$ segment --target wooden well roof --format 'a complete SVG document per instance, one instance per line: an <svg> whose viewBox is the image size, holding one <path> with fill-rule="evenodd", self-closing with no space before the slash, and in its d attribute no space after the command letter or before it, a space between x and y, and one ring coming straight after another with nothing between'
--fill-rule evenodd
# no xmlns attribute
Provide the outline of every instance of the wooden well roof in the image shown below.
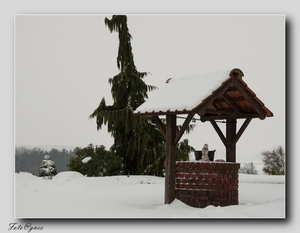
<svg viewBox="0 0 300 233"><path fill-rule="evenodd" d="M202 121L221 119L256 118L265 119L265 117L272 117L273 114L247 85L243 79L244 73L239 69L234 69L230 71L210 73L202 75L191 75L176 79L169 79L167 84L154 95L138 108L134 112L144 116L152 116L177 114L187 114L194 113L200 115Z"/></svg>

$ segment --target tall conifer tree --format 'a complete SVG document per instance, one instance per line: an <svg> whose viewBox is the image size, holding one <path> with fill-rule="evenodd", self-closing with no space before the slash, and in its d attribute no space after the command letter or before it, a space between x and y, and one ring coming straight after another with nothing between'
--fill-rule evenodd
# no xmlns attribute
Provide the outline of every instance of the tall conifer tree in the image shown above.
<svg viewBox="0 0 300 233"><path fill-rule="evenodd" d="M165 151L165 141L158 127L148 118L144 118L139 115L133 114L134 110L142 104L148 97L147 93L157 88L150 85L146 85L143 79L147 74L147 72L138 72L134 62L131 44L132 37L129 32L127 24L127 16L123 15L113 15L111 19L105 18L105 24L111 32L116 31L119 36L119 46L117 60L117 66L120 72L115 77L108 79L111 86L111 92L113 99L113 105L106 106L105 98L102 99L99 105L90 116L90 118L96 118L97 127L98 131L103 125L107 125L108 129L114 139L114 143L110 150L123 158L124 174L146 174L150 175L163 176L163 167ZM183 142L179 143L176 152L178 160L188 160L188 155L194 149L188 145L188 140L184 140ZM193 129L194 125L190 125L185 132L188 132Z"/></svg>
<svg viewBox="0 0 300 233"><path fill-rule="evenodd" d="M119 46L117 60L117 66L120 71L117 75L109 79L109 83L111 86L111 92L113 99L113 105L107 106L104 97L101 101L98 107L90 116L90 118L96 118L97 127L98 131L104 124L108 126L108 130L112 135L114 139L114 143L111 148L113 152L119 155L123 158L124 170L124 174L141 174L147 166L162 157L164 151L163 138L157 127L148 120L133 114L133 111L144 102L147 97L147 92L155 89L155 86L146 85L143 80L148 72L138 72L134 63L131 42L132 37L129 32L127 24L127 16L121 15L114 15L111 19L105 18L105 23L109 30L118 32L119 38ZM157 170L162 170L161 164L164 162L159 160L160 168ZM154 171L150 172L147 173L153 173L156 175L161 175Z"/></svg>

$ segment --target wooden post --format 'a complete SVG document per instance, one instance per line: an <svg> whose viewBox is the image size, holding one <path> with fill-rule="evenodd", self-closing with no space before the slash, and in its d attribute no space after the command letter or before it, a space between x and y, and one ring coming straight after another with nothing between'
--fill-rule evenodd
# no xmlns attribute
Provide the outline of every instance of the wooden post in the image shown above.
<svg viewBox="0 0 300 233"><path fill-rule="evenodd" d="M234 142L233 141L236 135L236 119L227 119L226 122L226 141L227 139L226 148L226 162L236 162L236 143Z"/></svg>
<svg viewBox="0 0 300 233"><path fill-rule="evenodd" d="M174 142L176 134L176 115L166 115L166 155L165 162L166 160L165 167L165 204L169 204L172 203L175 198L175 179L176 157L176 146Z"/></svg>

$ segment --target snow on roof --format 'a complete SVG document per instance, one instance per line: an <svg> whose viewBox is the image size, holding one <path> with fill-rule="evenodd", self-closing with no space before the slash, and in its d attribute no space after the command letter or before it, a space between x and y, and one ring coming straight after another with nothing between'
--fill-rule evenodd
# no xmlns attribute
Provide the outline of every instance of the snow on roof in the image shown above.
<svg viewBox="0 0 300 233"><path fill-rule="evenodd" d="M154 93L152 97L147 100L135 110L135 113L167 112L168 111L172 112L179 111L188 111L193 109L196 107L207 97L215 90L225 81L229 78L230 70L226 71L220 72L212 72L200 75L188 75L183 77L177 78L173 78L168 80L164 87Z"/></svg>

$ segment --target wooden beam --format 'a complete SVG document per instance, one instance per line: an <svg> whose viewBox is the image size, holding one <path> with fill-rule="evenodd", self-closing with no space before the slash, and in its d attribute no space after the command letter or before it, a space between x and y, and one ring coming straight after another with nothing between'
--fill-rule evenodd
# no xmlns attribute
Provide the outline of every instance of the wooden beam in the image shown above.
<svg viewBox="0 0 300 233"><path fill-rule="evenodd" d="M236 135L235 136L231 143L232 144L236 144L239 139L249 124L251 122L252 118L247 118L244 122L243 124Z"/></svg>
<svg viewBox="0 0 300 233"><path fill-rule="evenodd" d="M249 124L251 122L252 118L247 118L239 130L237 134L236 133L236 119L227 119L226 126L226 138L219 127L214 120L209 120L226 148L226 162L235 162L236 160L236 144L239 139Z"/></svg>
<svg viewBox="0 0 300 233"><path fill-rule="evenodd" d="M237 113L231 110L216 110L208 109L207 108L206 113L208 113L220 115L224 114L229 115L233 115Z"/></svg>
<svg viewBox="0 0 300 233"><path fill-rule="evenodd" d="M178 145L177 144L184 133L190 122L193 118L195 114L194 113L190 113L192 114L189 114L187 118L185 120L180 130L177 134L174 141L174 145Z"/></svg>
<svg viewBox="0 0 300 233"><path fill-rule="evenodd" d="M226 147L226 162L236 162L236 144L232 142L236 135L236 119L227 119L226 122L226 142L227 140Z"/></svg>
<svg viewBox="0 0 300 233"><path fill-rule="evenodd" d="M223 98L228 105L237 113L239 114L240 112L240 110L236 103L231 99L229 95L225 92L222 97L223 97Z"/></svg>
<svg viewBox="0 0 300 233"><path fill-rule="evenodd" d="M262 120L265 119L266 115L266 113L264 109L261 106L247 90L243 84L236 78L234 78L234 85L238 88L241 93L245 98L252 106L257 113L259 114L259 118Z"/></svg>
<svg viewBox="0 0 300 233"><path fill-rule="evenodd" d="M228 115L217 115L205 116L201 116L200 120L203 122L207 121L216 120L233 119L251 118L259 118L259 114L255 113L248 113L250 114L243 113L245 114Z"/></svg>
<svg viewBox="0 0 300 233"><path fill-rule="evenodd" d="M154 116L152 117L155 123L156 123L162 134L166 141L166 130L163 124L159 118L158 116Z"/></svg>
<svg viewBox="0 0 300 233"><path fill-rule="evenodd" d="M176 134L176 115L166 115L166 148L165 179L165 204L168 204L172 203L175 198L175 179L176 159L176 147L174 144L174 142Z"/></svg>
<svg viewBox="0 0 300 233"><path fill-rule="evenodd" d="M211 106L212 106L214 110L218 110L219 109L217 105L216 106L216 102L213 102Z"/></svg>
<svg viewBox="0 0 300 233"><path fill-rule="evenodd" d="M150 112L143 112L145 113L138 112L133 114L136 114L141 115L143 117L161 116L163 116L171 114L177 114L175 115L186 114L193 113L196 111L190 110L179 110L181 111L176 111L172 112L168 111Z"/></svg>
<svg viewBox="0 0 300 233"><path fill-rule="evenodd" d="M221 130L214 120L210 120L211 123L215 130L219 136L225 147L226 147L226 144L227 142L225 137Z"/></svg>
<svg viewBox="0 0 300 233"><path fill-rule="evenodd" d="M204 103L199 105L196 109L197 113L201 116L203 116L204 115L206 110L214 101L218 96L222 96L227 89L232 85L232 80L229 80L222 86L218 89L209 97L204 101Z"/></svg>

